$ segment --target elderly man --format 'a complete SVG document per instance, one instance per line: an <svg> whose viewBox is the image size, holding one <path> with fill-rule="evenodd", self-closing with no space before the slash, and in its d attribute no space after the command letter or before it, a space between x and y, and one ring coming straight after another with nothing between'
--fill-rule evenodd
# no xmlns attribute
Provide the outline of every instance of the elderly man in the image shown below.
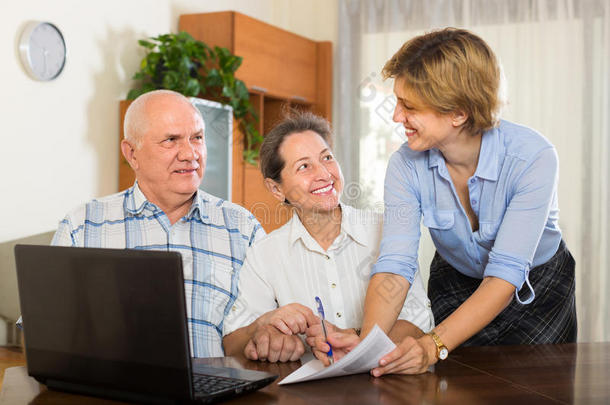
<svg viewBox="0 0 610 405"><path fill-rule="evenodd" d="M241 207L208 194L198 188L204 175L207 154L204 139L204 122L198 110L183 96L172 91L158 90L140 96L129 107L124 120L125 138L121 143L122 152L136 174L136 183L130 188L120 193L94 200L73 210L60 223L52 243L56 245L88 247L178 251L182 254L192 357L214 357L223 355L222 342L223 319L235 300L237 292L237 277L247 248L265 232L251 213Z"/></svg>

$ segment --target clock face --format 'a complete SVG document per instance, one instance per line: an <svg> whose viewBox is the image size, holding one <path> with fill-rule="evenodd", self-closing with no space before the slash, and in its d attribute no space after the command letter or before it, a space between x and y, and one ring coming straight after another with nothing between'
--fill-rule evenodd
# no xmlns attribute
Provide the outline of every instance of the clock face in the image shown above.
<svg viewBox="0 0 610 405"><path fill-rule="evenodd" d="M27 25L21 38L20 47L22 60L27 71L34 79L45 81L51 80L57 77L63 69L66 57L66 46L62 35L58 28L52 24L45 22L32 22Z"/></svg>

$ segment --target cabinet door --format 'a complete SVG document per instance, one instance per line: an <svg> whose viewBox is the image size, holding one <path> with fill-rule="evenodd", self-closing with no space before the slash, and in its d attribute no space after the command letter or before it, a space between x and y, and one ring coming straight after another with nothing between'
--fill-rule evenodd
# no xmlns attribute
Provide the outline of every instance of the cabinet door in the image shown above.
<svg viewBox="0 0 610 405"><path fill-rule="evenodd" d="M236 73L239 78L243 80L250 89L260 90L276 96L310 103L316 101L316 78L317 56L316 42L254 19L239 13L235 13L234 50L235 54L243 57L243 63Z"/></svg>
<svg viewBox="0 0 610 405"><path fill-rule="evenodd" d="M242 205L251 212L259 221L267 233L280 227L288 221L292 215L292 210L290 206L282 204L267 190L263 183L263 177L258 167L246 164L244 172L244 182L246 189L244 195L244 202Z"/></svg>

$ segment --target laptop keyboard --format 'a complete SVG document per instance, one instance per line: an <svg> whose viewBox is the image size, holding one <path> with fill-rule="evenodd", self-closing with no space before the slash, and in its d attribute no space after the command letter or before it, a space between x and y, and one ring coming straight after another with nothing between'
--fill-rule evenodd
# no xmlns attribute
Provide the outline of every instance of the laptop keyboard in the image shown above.
<svg viewBox="0 0 610 405"><path fill-rule="evenodd" d="M247 385L251 382L238 379L208 375L194 374L193 377L193 385L196 393L212 394L224 391L233 390Z"/></svg>

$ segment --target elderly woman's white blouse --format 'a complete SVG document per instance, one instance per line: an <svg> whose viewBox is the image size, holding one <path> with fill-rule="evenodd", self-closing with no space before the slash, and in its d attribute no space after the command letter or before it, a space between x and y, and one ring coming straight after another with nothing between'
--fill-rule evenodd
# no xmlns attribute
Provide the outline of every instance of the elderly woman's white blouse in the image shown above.
<svg viewBox="0 0 610 405"><path fill-rule="evenodd" d="M246 258L239 275L239 290L237 299L224 320L223 334L227 335L237 329L249 325L261 315L286 304L297 303L310 307L316 313L315 297L319 295L324 305L326 320L341 328L358 328L362 325L364 301L372 267L378 257L382 223L382 215L376 212L356 209L343 204L341 231L327 251L323 250L307 231L295 213L289 222L255 243L246 253ZM417 272L398 319L407 320L426 332L432 329L434 324L429 302L419 272ZM383 285L382 293L390 295L400 293L400 285Z"/></svg>

